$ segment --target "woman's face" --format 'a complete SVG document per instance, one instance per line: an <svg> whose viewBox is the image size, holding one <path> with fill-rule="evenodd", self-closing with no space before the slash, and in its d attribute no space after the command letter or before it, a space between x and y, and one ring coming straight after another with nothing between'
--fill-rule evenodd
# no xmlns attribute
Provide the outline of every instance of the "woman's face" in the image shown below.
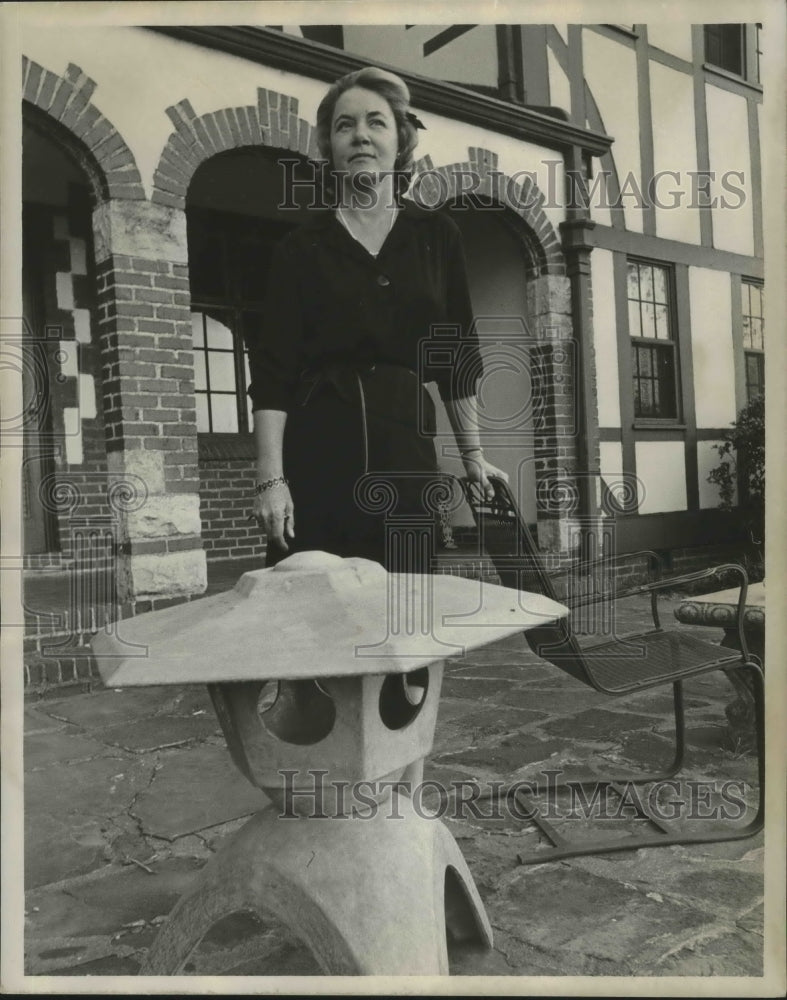
<svg viewBox="0 0 787 1000"><path fill-rule="evenodd" d="M331 126L331 148L334 170L352 176L361 172L380 172L393 170L398 151L397 127L391 107L385 99L374 92L360 87L353 87L342 94L336 103Z"/></svg>

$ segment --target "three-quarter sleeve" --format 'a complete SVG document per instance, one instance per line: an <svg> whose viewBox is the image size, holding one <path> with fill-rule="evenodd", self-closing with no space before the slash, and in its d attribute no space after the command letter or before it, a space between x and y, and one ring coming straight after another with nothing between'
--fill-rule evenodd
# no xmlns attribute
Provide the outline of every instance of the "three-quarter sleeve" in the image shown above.
<svg viewBox="0 0 787 1000"><path fill-rule="evenodd" d="M451 220L449 228L449 238L447 250L447 275L446 312L447 326L455 329L456 335L444 345L450 352L450 364L442 368L436 379L441 397L446 401L475 395L482 368L482 362L469 289L465 256L460 233L457 226Z"/></svg>
<svg viewBox="0 0 787 1000"><path fill-rule="evenodd" d="M253 410L268 409L286 411L290 409L301 365L300 350L303 337L303 321L297 264L290 239L285 238L275 249L268 273L261 328L251 332L248 343L250 372L251 377L248 393L251 398Z"/></svg>

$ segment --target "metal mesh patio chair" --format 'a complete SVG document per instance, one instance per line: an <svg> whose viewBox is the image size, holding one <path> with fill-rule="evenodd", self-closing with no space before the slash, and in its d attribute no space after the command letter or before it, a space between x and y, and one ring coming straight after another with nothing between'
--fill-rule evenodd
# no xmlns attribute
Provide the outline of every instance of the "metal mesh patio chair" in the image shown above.
<svg viewBox="0 0 787 1000"><path fill-rule="evenodd" d="M544 595L568 605L572 614L554 623L527 631L523 634L535 654L599 692L618 697L662 685L673 685L676 752L670 765L660 772L584 780L567 779L548 785L530 786L526 793L514 787L496 794L516 794L518 807L553 845L518 857L522 864L536 863L568 857L656 846L744 839L761 830L764 822L764 682L762 666L748 651L743 626L748 581L745 570L737 564L726 564L698 572L661 579L617 593L580 593L576 598L559 596L528 528L506 483L494 478L495 500L488 503L475 485L461 482L478 528L480 545L492 562L504 586ZM646 821L646 831L621 840L607 836L579 841L566 839L544 815L536 799L551 790L572 785L593 796L609 789L621 796L627 784L639 785L673 779L683 767L686 746L683 681L718 669L744 669L750 677L755 705L759 797L755 816L746 824L697 822L690 829L656 815L640 797L637 807L638 816ZM741 581L737 610L738 651L698 637L682 625L664 628L658 613L658 592L691 581L707 579L726 573L735 574ZM571 621L589 605L603 604L605 612L613 612L615 599L636 594L650 594L653 629L633 635L604 637L601 641L576 637ZM572 580L592 575L599 562L572 567ZM610 621L610 615L600 614L595 619ZM658 563L658 556L650 551L653 562Z"/></svg>

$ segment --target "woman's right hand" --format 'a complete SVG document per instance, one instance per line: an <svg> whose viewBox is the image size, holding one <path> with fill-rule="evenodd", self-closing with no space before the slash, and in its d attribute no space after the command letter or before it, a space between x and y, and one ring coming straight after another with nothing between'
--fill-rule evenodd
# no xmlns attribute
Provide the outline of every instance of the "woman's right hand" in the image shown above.
<svg viewBox="0 0 787 1000"><path fill-rule="evenodd" d="M289 488L286 483L278 483L255 495L254 499L253 514L257 522L263 529L268 538L273 540L286 551L289 547L285 541L285 537L294 538L294 508Z"/></svg>

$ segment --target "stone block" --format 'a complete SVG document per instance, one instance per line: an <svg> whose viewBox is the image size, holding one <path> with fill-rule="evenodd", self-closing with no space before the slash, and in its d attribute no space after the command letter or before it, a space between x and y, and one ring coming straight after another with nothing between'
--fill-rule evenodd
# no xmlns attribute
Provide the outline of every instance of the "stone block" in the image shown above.
<svg viewBox="0 0 787 1000"><path fill-rule="evenodd" d="M180 535L200 535L201 523L199 508L199 496L195 494L178 494L150 495L140 509L130 511L125 518L124 535L131 540L163 538Z"/></svg>
<svg viewBox="0 0 787 1000"><path fill-rule="evenodd" d="M187 264L188 255L185 212L180 209L141 200L114 200L98 205L93 214L93 229L95 236L95 259L98 264L112 256L119 255Z"/></svg>
<svg viewBox="0 0 787 1000"><path fill-rule="evenodd" d="M161 494L165 493L165 469L163 453L139 448L109 452L107 456L107 466L110 480L122 479L126 475L133 481L133 477L137 477L144 485L150 495Z"/></svg>
<svg viewBox="0 0 787 1000"><path fill-rule="evenodd" d="M205 553L200 549L170 553L135 555L121 558L118 563L118 586L120 593L127 597L158 596L172 596L203 593L207 586L207 573Z"/></svg>
<svg viewBox="0 0 787 1000"><path fill-rule="evenodd" d="M533 317L530 327L531 336L540 341L563 341L571 339L573 335L573 327L570 316L550 311Z"/></svg>
<svg viewBox="0 0 787 1000"><path fill-rule="evenodd" d="M549 313L571 315L571 283L568 277L560 275L541 275L528 283L527 292L527 298L529 315L534 318Z"/></svg>
<svg viewBox="0 0 787 1000"><path fill-rule="evenodd" d="M547 520L539 520L537 527L537 541L540 551L548 553L568 553L574 551L578 536L577 522L569 518L560 517Z"/></svg>

